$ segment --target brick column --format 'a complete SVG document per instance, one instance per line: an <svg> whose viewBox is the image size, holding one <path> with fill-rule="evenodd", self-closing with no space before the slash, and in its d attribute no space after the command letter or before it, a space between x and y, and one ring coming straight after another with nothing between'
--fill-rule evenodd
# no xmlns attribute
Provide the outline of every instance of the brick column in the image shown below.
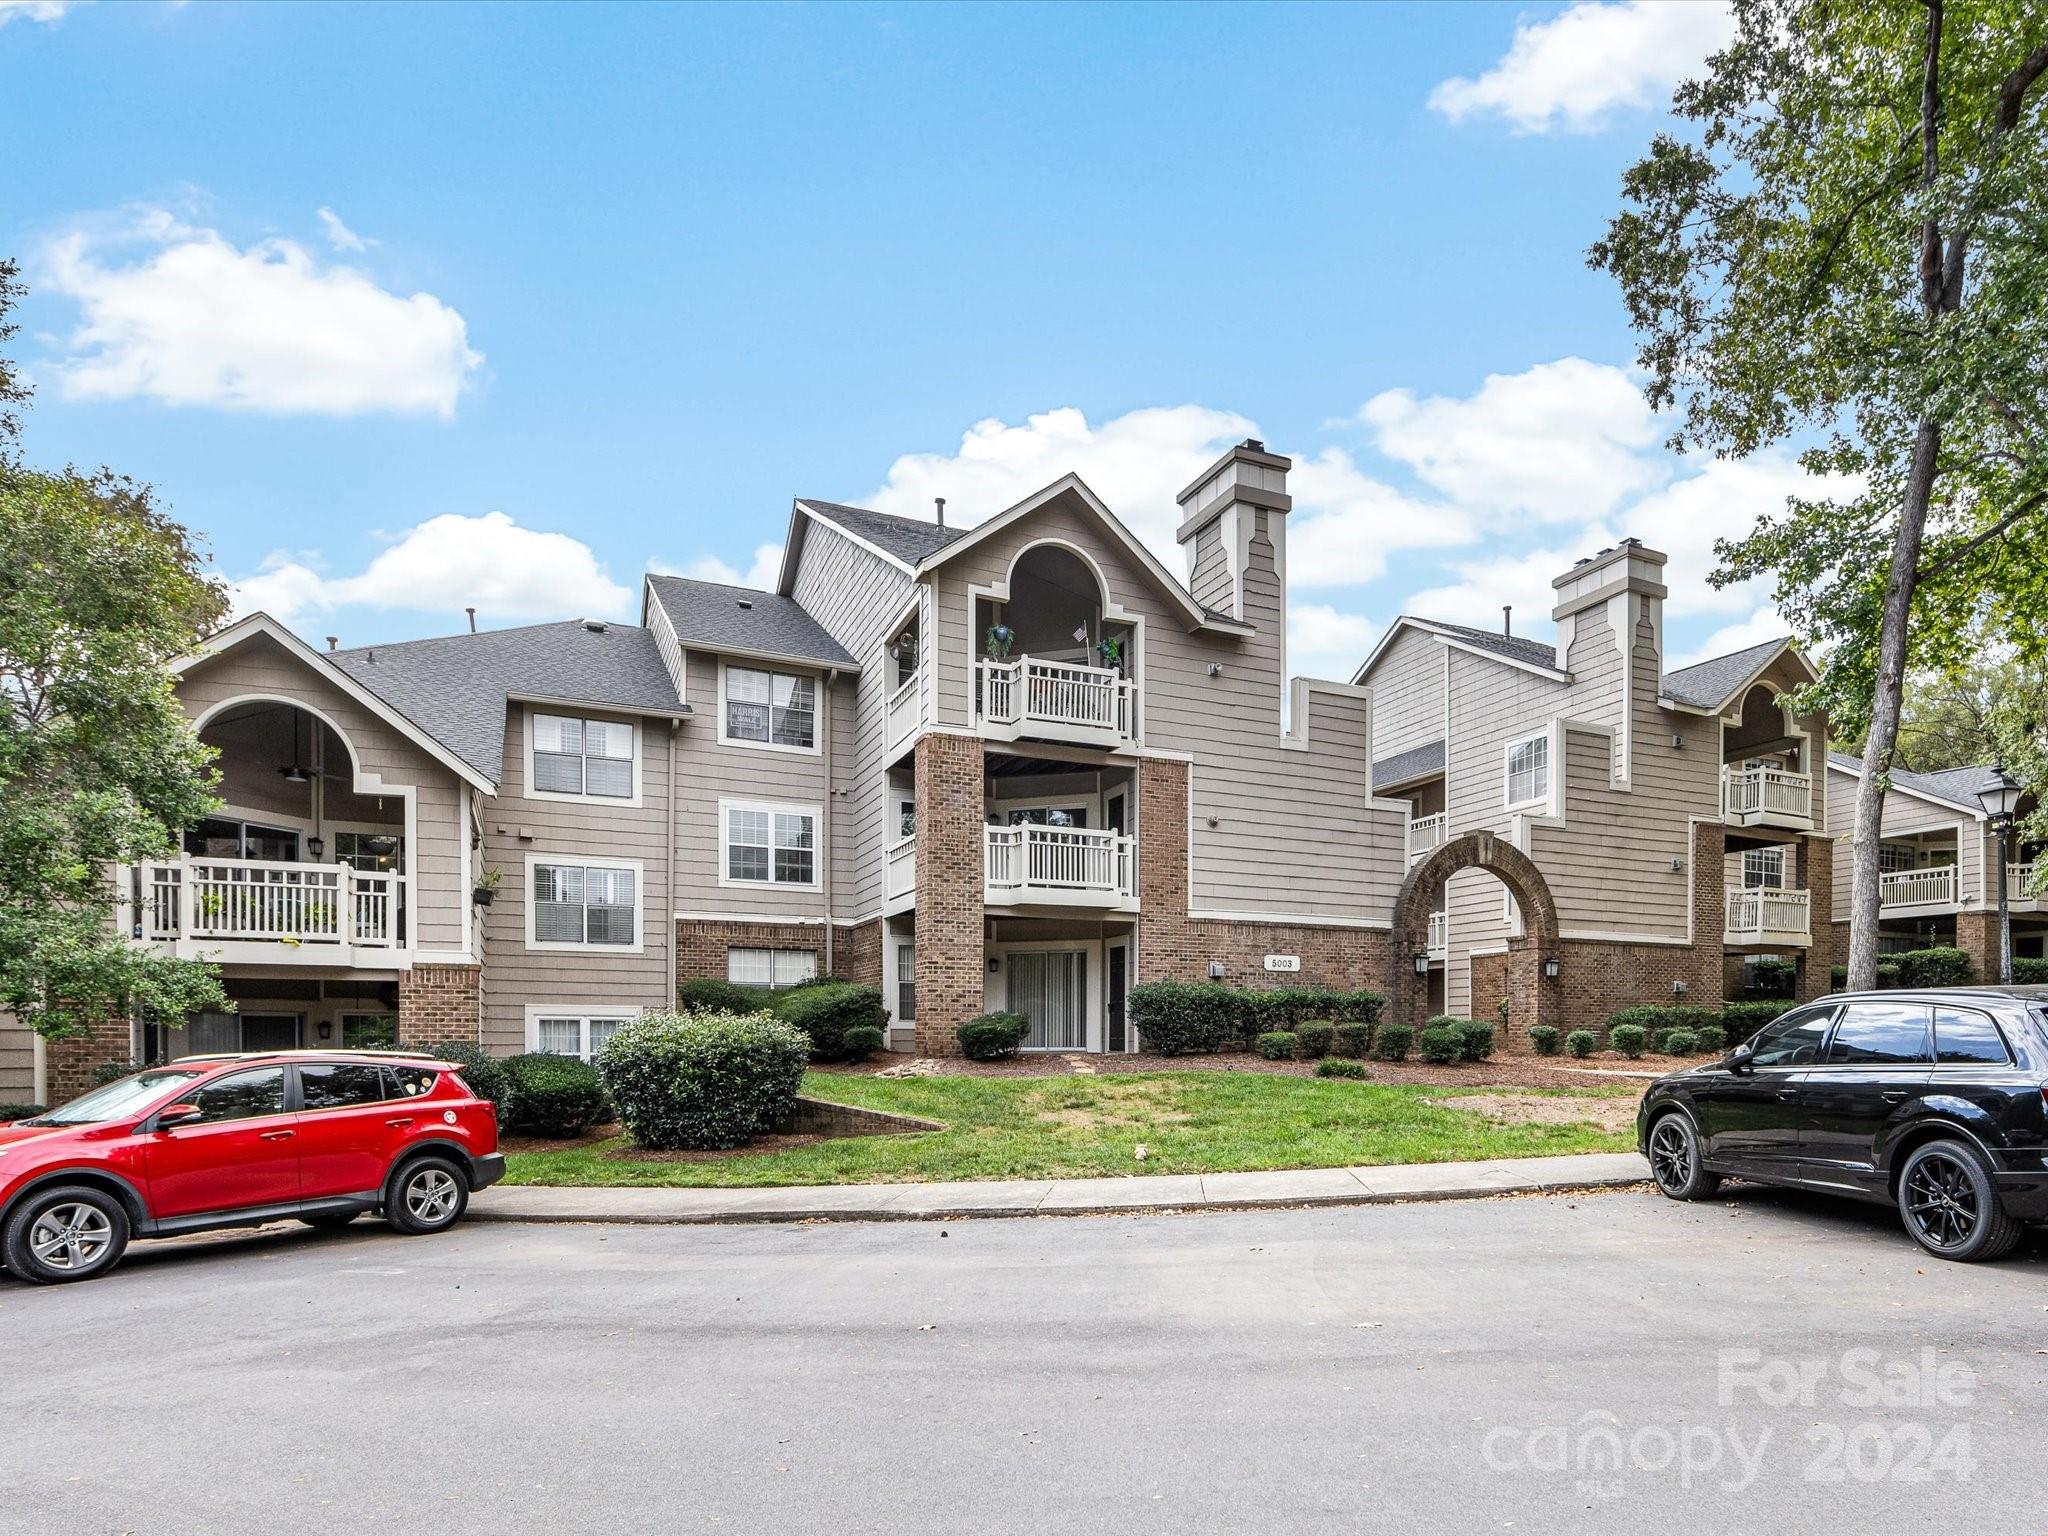
<svg viewBox="0 0 2048 1536"><path fill-rule="evenodd" d="M482 1045L482 990L480 966L452 964L417 964L399 974L398 1037L403 1048L429 1048L454 1044Z"/></svg>
<svg viewBox="0 0 2048 1536"><path fill-rule="evenodd" d="M1694 823L1691 858L1693 950L1687 980L1688 993L1681 1001L1711 1007L1719 1006L1724 998L1726 940L1726 841L1724 829L1716 823Z"/></svg>
<svg viewBox="0 0 2048 1536"><path fill-rule="evenodd" d="M915 940L917 975L915 1046L920 1055L958 1055L957 1027L984 1010L984 753L979 739L933 731L918 738L914 751L916 858Z"/></svg>
<svg viewBox="0 0 2048 1536"><path fill-rule="evenodd" d="M1795 973L1795 1001L1805 1002L1827 995L1832 987L1831 971L1835 958L1832 887L1833 853L1831 840L1819 834L1801 837L1796 844L1796 888L1809 891L1810 915L1810 945L1798 958Z"/></svg>
<svg viewBox="0 0 2048 1536"><path fill-rule="evenodd" d="M95 1087L95 1073L101 1067L130 1061L132 1053L132 1027L127 1017L112 1017L91 1022L84 1032L48 1042L46 1049L46 1089L48 1104L53 1107L77 1097Z"/></svg>
<svg viewBox="0 0 2048 1536"><path fill-rule="evenodd" d="M1190 917L1189 853L1189 765L1184 762L1147 757L1138 766L1138 871L1140 913L1136 925L1135 974L1138 981L1197 980L1208 974L1196 949Z"/></svg>
<svg viewBox="0 0 2048 1536"><path fill-rule="evenodd" d="M1996 984L1999 976L1999 932L1994 889L1993 902L1983 909L1959 912L1955 920L1957 947L1969 954L1975 981L1986 984Z"/></svg>

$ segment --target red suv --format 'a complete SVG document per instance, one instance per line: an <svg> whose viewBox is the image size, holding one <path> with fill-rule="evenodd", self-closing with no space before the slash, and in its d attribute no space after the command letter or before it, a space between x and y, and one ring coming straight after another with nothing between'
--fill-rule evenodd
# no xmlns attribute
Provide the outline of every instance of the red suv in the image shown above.
<svg viewBox="0 0 2048 1536"><path fill-rule="evenodd" d="M46 1284L88 1278L112 1268L130 1240L295 1218L315 1227L337 1227L376 1209L402 1234L445 1230L464 1213L470 1193L503 1177L494 1106L472 1094L453 1065L423 1055L377 1052L276 1052L186 1058L122 1078L35 1118L0 1126L0 1261L19 1278Z"/></svg>

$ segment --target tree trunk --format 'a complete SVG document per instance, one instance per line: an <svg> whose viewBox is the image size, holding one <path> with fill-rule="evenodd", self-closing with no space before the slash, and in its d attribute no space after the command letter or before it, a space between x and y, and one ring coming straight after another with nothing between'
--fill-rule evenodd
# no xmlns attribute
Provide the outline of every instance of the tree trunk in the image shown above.
<svg viewBox="0 0 2048 1536"><path fill-rule="evenodd" d="M1857 795L1853 840L1854 858L1847 984L1852 991L1875 988L1881 897L1881 831L1884 796L1896 749L1907 655L1908 623L1941 440L1941 426L1925 416L1918 424L1891 560L1881 623L1880 649L1871 720Z"/></svg>

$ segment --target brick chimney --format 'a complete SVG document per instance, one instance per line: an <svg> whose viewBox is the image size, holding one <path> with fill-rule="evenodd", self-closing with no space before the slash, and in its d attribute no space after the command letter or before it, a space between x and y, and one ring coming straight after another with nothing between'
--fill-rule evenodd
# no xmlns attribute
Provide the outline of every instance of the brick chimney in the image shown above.
<svg viewBox="0 0 2048 1536"><path fill-rule="evenodd" d="M1246 577L1254 535L1262 530L1273 551L1275 571L1284 602L1286 566L1286 515L1293 505L1286 488L1291 459L1268 452L1262 442L1248 438L1206 469L1177 498L1182 520L1175 536L1187 556L1189 587L1198 603L1236 619L1247 620Z"/></svg>

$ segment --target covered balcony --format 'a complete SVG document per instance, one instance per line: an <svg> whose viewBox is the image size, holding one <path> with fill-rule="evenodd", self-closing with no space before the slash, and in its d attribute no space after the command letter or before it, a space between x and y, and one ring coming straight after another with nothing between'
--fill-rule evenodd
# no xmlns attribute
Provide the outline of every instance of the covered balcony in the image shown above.
<svg viewBox="0 0 2048 1536"><path fill-rule="evenodd" d="M403 946L404 876L345 864L191 856L140 865L135 872L138 896L132 935L142 942L167 947L184 957L346 965L392 963L390 952Z"/></svg>
<svg viewBox="0 0 2048 1536"><path fill-rule="evenodd" d="M1811 903L1809 891L1763 887L1747 888L1731 887L1726 890L1724 943L1736 946L1807 947L1811 942Z"/></svg>
<svg viewBox="0 0 2048 1536"><path fill-rule="evenodd" d="M1721 792L1723 821L1730 826L1810 830L1816 826L1813 765L1808 759L1812 747L1807 737L1797 733L1791 713L1780 704L1774 687L1759 682L1745 694L1738 718L1724 720L1721 736Z"/></svg>
<svg viewBox="0 0 2048 1536"><path fill-rule="evenodd" d="M1730 764L1722 767L1723 818L1728 824L1745 827L1757 826L1803 830L1812 828L1812 775L1774 767L1740 767Z"/></svg>
<svg viewBox="0 0 2048 1536"><path fill-rule="evenodd" d="M1957 865L1950 863L1925 867L1891 870L1880 875L1880 910L1887 914L1927 908L1952 908L1960 902L1959 870Z"/></svg>
<svg viewBox="0 0 2048 1536"><path fill-rule="evenodd" d="M1132 625L1108 617L1106 596L1091 565L1065 546L1041 543L1023 552L1012 569L1004 597L977 596L973 641L978 647L972 683L976 727L986 738L1003 741L1034 740L1109 748L1128 747L1137 739L1139 701Z"/></svg>
<svg viewBox="0 0 2048 1536"><path fill-rule="evenodd" d="M1407 860L1411 866L1444 842L1447 835L1447 813L1438 813L1414 818L1409 821L1407 832Z"/></svg>
<svg viewBox="0 0 2048 1536"><path fill-rule="evenodd" d="M992 907L1025 906L1074 908L1095 911L1136 911L1137 899L1135 838L1115 831L1023 823L985 828L985 904Z"/></svg>

